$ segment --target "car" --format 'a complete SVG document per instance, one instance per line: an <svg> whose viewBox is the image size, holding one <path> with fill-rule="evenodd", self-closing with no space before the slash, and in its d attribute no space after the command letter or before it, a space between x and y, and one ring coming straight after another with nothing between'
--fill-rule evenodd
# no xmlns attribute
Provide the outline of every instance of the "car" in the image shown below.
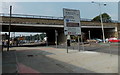
<svg viewBox="0 0 120 75"><path fill-rule="evenodd" d="M76 42L76 40L74 39L72 39L71 42Z"/></svg>
<svg viewBox="0 0 120 75"><path fill-rule="evenodd" d="M95 38L95 39L97 42L98 43L103 42L102 39Z"/></svg>
<svg viewBox="0 0 120 75"><path fill-rule="evenodd" d="M95 43L98 42L94 39L88 39L87 42L91 43Z"/></svg>
<svg viewBox="0 0 120 75"><path fill-rule="evenodd" d="M118 39L114 37L113 38L109 38L108 41L111 42L120 42L120 39Z"/></svg>

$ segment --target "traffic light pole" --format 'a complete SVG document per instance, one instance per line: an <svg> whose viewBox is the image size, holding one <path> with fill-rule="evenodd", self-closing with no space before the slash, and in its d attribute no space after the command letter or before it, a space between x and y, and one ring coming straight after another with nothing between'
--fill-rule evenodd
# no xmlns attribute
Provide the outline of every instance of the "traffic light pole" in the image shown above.
<svg viewBox="0 0 120 75"><path fill-rule="evenodd" d="M10 33L11 21L11 16L12 10L12 6L10 6L10 13L9 24L8 33L9 31L8 36L8 40L7 51L9 51L10 41Z"/></svg>

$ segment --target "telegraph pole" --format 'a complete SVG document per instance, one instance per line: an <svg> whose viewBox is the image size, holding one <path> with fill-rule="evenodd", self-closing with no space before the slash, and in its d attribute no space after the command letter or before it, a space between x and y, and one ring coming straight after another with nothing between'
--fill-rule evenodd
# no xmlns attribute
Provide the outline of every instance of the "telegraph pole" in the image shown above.
<svg viewBox="0 0 120 75"><path fill-rule="evenodd" d="M11 22L11 18L12 10L12 6L10 6L10 13L9 24L8 33L9 31L8 36L8 42L7 51L9 51L10 41L10 32Z"/></svg>

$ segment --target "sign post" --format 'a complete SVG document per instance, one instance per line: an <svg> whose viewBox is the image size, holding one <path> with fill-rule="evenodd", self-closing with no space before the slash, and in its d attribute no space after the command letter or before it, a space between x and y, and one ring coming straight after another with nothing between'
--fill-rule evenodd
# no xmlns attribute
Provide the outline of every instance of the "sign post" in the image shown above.
<svg viewBox="0 0 120 75"><path fill-rule="evenodd" d="M79 35L78 38L78 49L80 52L80 44Z"/></svg>
<svg viewBox="0 0 120 75"><path fill-rule="evenodd" d="M68 46L70 46L70 38L71 40L70 35L67 35L67 54L68 52Z"/></svg>
<svg viewBox="0 0 120 75"><path fill-rule="evenodd" d="M85 51L83 39L83 32L81 35L81 40L83 51Z"/></svg>
<svg viewBox="0 0 120 75"><path fill-rule="evenodd" d="M75 10L75 9L66 9L66 8L63 8L63 16L64 16L64 33L65 35L77 35L78 36L78 35L81 35L81 25L80 25L80 11L79 10ZM68 52L68 48L67 48L67 52ZM68 40L67 40L68 43ZM68 45L68 44L67 44ZM68 46L67 46L68 47Z"/></svg>

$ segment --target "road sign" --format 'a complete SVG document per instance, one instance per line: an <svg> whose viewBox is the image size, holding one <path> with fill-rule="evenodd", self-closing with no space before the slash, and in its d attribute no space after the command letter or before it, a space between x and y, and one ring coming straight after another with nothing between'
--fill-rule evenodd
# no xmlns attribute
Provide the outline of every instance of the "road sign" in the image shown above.
<svg viewBox="0 0 120 75"><path fill-rule="evenodd" d="M67 35L81 35L81 31L80 18L80 11L79 10L69 9L63 8L64 24L64 34Z"/></svg>

